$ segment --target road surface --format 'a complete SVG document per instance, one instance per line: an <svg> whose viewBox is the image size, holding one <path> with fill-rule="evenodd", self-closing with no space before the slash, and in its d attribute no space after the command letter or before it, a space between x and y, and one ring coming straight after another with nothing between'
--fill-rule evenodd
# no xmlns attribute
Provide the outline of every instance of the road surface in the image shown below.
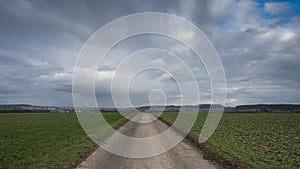
<svg viewBox="0 0 300 169"><path fill-rule="evenodd" d="M99 147L92 155L90 155L87 159L77 166L77 169L209 169L220 168L207 160L203 159L201 152L186 140L184 140L172 149L162 154L152 157L139 159L135 158L127 158L115 155L110 153L106 151ZM129 122L119 129L119 132L126 135L131 137L142 138L154 136L162 132L168 128L168 126L159 120L155 120L150 123L141 123ZM152 114L142 113L133 118L146 121L155 118ZM114 138L116 134L112 134L111 138ZM151 149L151 146L146 148ZM131 148L133 147L127 146Z"/></svg>

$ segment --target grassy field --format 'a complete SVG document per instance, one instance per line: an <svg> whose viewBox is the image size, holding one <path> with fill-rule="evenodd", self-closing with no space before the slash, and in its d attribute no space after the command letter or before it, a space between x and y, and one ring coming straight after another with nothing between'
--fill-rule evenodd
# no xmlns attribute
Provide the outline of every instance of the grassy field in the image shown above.
<svg viewBox="0 0 300 169"><path fill-rule="evenodd" d="M207 142L202 145L208 153L212 153L222 157L231 163L235 163L236 159L245 163L254 168L293 168L297 169L300 168L300 114L276 113L264 113L242 114L235 113L233 114L224 114L222 119L217 129L211 138ZM198 137L207 114L203 113L200 113L190 134L195 139ZM176 113L162 113L161 118L168 122L172 123L175 119L177 115Z"/></svg>
<svg viewBox="0 0 300 169"><path fill-rule="evenodd" d="M40 114L36 113L28 114L0 114L0 169L11 168L17 169L22 168L70 168L75 165L95 147L94 143L89 139L81 127L77 119L76 114L50 113L46 113ZM127 120L120 115L115 113L111 114L105 113L104 116L111 125L115 128L125 123Z"/></svg>

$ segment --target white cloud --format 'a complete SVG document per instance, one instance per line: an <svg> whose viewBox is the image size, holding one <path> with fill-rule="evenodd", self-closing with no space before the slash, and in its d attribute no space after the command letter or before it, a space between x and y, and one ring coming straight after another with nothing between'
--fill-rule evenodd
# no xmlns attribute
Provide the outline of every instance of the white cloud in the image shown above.
<svg viewBox="0 0 300 169"><path fill-rule="evenodd" d="M2 26L0 44L0 77L6 81L0 84L2 93L12 93L12 97L5 102L24 101L29 100L33 103L56 104L69 104L71 99L70 95L72 82L72 71L80 48L91 33L110 21L124 15L136 12L151 11L165 12L170 10L174 14L184 17L202 29L213 42L223 62L228 84L228 101L234 104L244 104L258 102L276 102L279 96L286 102L294 102L299 101L299 80L300 32L299 17L291 14L291 3L281 2L267 2L261 5L259 1L249 0L223 0L205 1L191 0L187 1L181 0L170 3L163 3L159 1L151 1L148 6L136 1L115 3L116 1L90 3L85 1L67 4L62 1L52 2L30 2L25 0L21 1L0 2L1 14L0 18ZM100 68L96 75L96 92L104 96L104 100L109 98L110 84L112 78L116 73L114 69L124 56L142 48L153 47L166 49L179 55L189 66L194 71L202 92L205 96L204 101L209 95L209 85L205 70L201 67L196 59L185 46L163 38L136 38L136 42L128 40L124 42L131 44L117 49L110 53L105 61L106 67ZM137 104L145 103L148 98L147 92L155 87L160 88L168 92L170 98L174 97L174 102L178 102L177 88L167 74L150 71L139 76L135 81L132 89L133 99L137 100ZM168 68L185 80L187 87L192 80L187 78L176 62L162 58L157 58L146 64L158 65L169 64ZM192 39L194 35L190 30L180 30L181 25L174 24L174 28L169 30L178 32L178 36L187 40ZM83 90L88 86L85 79L94 78L94 73L87 69L81 70L82 86ZM117 89L122 94L123 83L121 81L127 79L129 75L125 71ZM134 68L136 64L130 64L128 71ZM143 63L142 58L138 63ZM110 105L109 100L105 104ZM162 24L154 26L165 26ZM46 101L48 98L51 102ZM0 97L3 101L4 97Z"/></svg>
<svg viewBox="0 0 300 169"><path fill-rule="evenodd" d="M183 31L179 31L177 34L177 36L181 39L185 40L189 40L193 38L195 35L193 34L195 33L190 30L181 30Z"/></svg>
<svg viewBox="0 0 300 169"><path fill-rule="evenodd" d="M179 0L179 12L181 16L186 18L190 20L191 20L196 8L197 8L196 3L197 0L187 0L189 1L183 0Z"/></svg>
<svg viewBox="0 0 300 169"><path fill-rule="evenodd" d="M290 8L290 4L287 2L266 2L264 6L265 13L266 12L267 12L273 15L283 14L284 13L288 12Z"/></svg>
<svg viewBox="0 0 300 169"><path fill-rule="evenodd" d="M31 62L33 63L32 64L35 66L46 66L50 64L46 61L39 60L35 60Z"/></svg>
<svg viewBox="0 0 300 169"><path fill-rule="evenodd" d="M291 40L295 37L295 35L292 31L286 30L283 32L282 33L280 39L285 42Z"/></svg>
<svg viewBox="0 0 300 169"><path fill-rule="evenodd" d="M209 1L209 6L208 4L209 12L214 18L223 18L229 15L230 14L230 10L233 4L234 6L234 3L237 3L233 0L212 0L214 1Z"/></svg>
<svg viewBox="0 0 300 169"><path fill-rule="evenodd" d="M72 79L72 74L70 73L59 72L61 73L56 73L52 75L42 75L36 78L36 80L41 80L49 82L70 82Z"/></svg>

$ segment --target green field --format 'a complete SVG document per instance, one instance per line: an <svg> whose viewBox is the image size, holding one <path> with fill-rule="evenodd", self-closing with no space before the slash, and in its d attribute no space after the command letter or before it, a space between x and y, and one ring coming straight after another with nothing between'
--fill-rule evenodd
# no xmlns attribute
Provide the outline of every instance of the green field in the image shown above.
<svg viewBox="0 0 300 169"><path fill-rule="evenodd" d="M62 113L46 113L40 114L36 113L28 114L21 113L19 114L0 114L0 169L11 168L15 169L22 168L28 168L32 169L37 168L73 168L81 159L89 154L95 146L93 142L89 139L81 127L77 119L76 114L72 113L68 114ZM104 113L104 116L109 123L115 128L124 124L127 120L117 113Z"/></svg>
<svg viewBox="0 0 300 169"><path fill-rule="evenodd" d="M72 168L93 150L95 147L94 143L87 137L80 125L75 114L44 113L40 114L36 113L28 114L0 114L0 168L12 168L16 169L21 168ZM236 113L232 114L224 114L224 115L216 131L210 139L202 146L207 153L216 155L223 158L228 162L235 163L236 159L254 168L300 168L300 114L282 113L263 113L241 114ZM115 129L127 121L121 115L114 113L105 113L104 116ZM198 136L207 114L200 113L191 132L191 138L197 139ZM161 118L171 123L175 120L177 113L163 113ZM187 114L184 118L190 118Z"/></svg>
<svg viewBox="0 0 300 169"><path fill-rule="evenodd" d="M240 161L247 164L251 167L256 168L293 168L297 169L300 168L300 114L280 113L258 113L244 114L235 113L231 114L224 114L222 119L217 129L210 139L205 143L201 145L207 153L216 155L220 157L224 157L225 161L231 163L235 163L235 161ZM198 137L207 114L203 113L200 113L190 134L193 139L197 139ZM177 115L176 113L162 113L161 118L170 123L174 121ZM188 119L188 115L184 117Z"/></svg>

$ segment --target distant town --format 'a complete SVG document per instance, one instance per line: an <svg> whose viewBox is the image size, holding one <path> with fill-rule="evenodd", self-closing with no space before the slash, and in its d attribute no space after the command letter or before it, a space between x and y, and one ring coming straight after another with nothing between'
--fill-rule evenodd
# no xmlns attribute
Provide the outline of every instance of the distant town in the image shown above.
<svg viewBox="0 0 300 169"><path fill-rule="evenodd" d="M235 107L226 107L219 105L202 104L198 105L194 105L176 106L172 105L164 106L151 106L151 112L159 112L163 110L165 112L177 112L182 111L187 112L192 111L198 108L200 112L208 112L210 108L224 108L224 113L231 113L238 112L243 113L250 112L248 113L259 112L291 112L300 113L300 105L296 104L266 104L244 105L239 105ZM0 113L22 113L26 112L30 113L39 112L67 113L75 113L75 107L69 107L47 106L39 106L27 104L2 104L0 107ZM142 107L128 108L110 108L102 107L98 108L84 107L76 108L77 112L96 112L100 110L102 112L116 112L120 111L125 112L147 112L150 110L150 106L140 106Z"/></svg>

